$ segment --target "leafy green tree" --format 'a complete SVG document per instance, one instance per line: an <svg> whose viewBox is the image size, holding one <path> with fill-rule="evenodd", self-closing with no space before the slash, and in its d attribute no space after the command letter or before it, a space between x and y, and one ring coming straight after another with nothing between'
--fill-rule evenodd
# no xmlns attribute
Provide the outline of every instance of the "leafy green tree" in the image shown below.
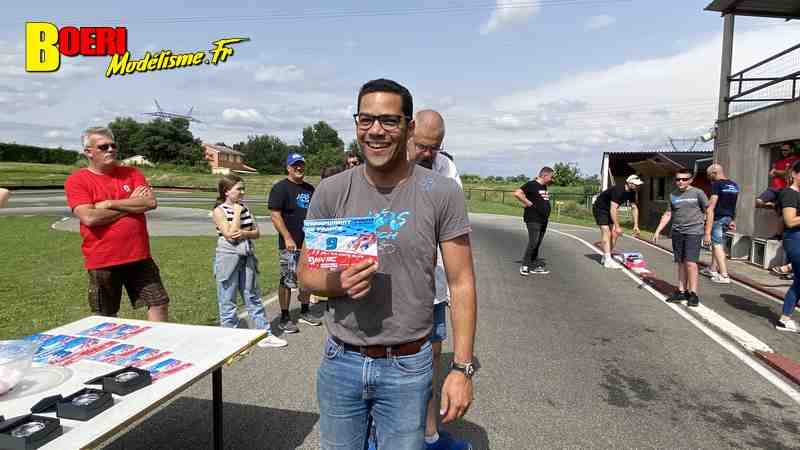
<svg viewBox="0 0 800 450"><path fill-rule="evenodd" d="M261 135L257 136L249 136L247 142L242 142L235 144L232 148L243 153L245 162L252 167L256 168L259 172L273 174L281 174L285 173L285 164L286 158L289 152L289 146L276 136L266 135Z"/></svg>
<svg viewBox="0 0 800 450"><path fill-rule="evenodd" d="M554 172L553 180L555 185L560 186L572 186L581 185L583 180L579 169L577 163L571 162L564 163L558 162L553 166Z"/></svg>
<svg viewBox="0 0 800 450"><path fill-rule="evenodd" d="M120 159L135 155L141 155L155 163L170 163L191 166L200 166L205 165L200 140L195 138L189 129L189 123L186 119L176 118L168 121L159 118L147 123L140 123L130 118L117 118L108 125L111 129L120 148L119 154Z"/></svg>
<svg viewBox="0 0 800 450"><path fill-rule="evenodd" d="M142 124L129 117L118 117L108 124L114 135L118 148L118 159L124 159L136 155L132 142L132 138L142 129Z"/></svg>
<svg viewBox="0 0 800 450"><path fill-rule="evenodd" d="M313 125L305 128L302 131L301 152L307 157L318 153L329 147L337 148L342 152L344 148L344 142L338 137L338 132L324 121L320 121Z"/></svg>

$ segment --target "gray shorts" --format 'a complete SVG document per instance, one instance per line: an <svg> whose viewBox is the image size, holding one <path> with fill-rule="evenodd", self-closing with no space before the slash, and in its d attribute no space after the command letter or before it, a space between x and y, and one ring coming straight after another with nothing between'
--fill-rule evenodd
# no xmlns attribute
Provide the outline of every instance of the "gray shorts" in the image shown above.
<svg viewBox="0 0 800 450"><path fill-rule="evenodd" d="M671 237L675 263L692 262L697 263L699 259L703 235L691 234L686 234L673 231Z"/></svg>
<svg viewBox="0 0 800 450"><path fill-rule="evenodd" d="M281 287L293 289L298 287L297 276L297 261L299 260L300 252L298 251L291 251L283 249L285 250L280 250L279 260L280 272L280 279L279 283Z"/></svg>

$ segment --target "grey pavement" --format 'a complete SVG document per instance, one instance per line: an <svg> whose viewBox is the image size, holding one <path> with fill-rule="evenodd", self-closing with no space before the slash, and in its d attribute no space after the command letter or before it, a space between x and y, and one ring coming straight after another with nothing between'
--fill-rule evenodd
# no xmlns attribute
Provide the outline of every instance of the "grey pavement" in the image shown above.
<svg viewBox="0 0 800 450"><path fill-rule="evenodd" d="M517 267L528 236L519 218L472 214L474 252L479 300L476 358L481 366L475 378L475 401L466 418L444 428L471 441L476 449L625 448L797 448L800 429L798 404L647 291L639 288L623 272L602 269L593 251L576 241L549 231L541 251L552 273L521 278ZM315 375L325 334L324 328L301 327L300 334L288 336L289 346L283 349L254 349L249 356L224 370L223 381L226 449L319 449ZM178 398L109 445L109 449L211 448L210 380L203 380ZM703 280L702 300L751 332L760 330L770 345L797 346L799 335L778 334L765 325L769 321L736 302L754 302L771 311L774 305L737 285L713 286ZM659 275L670 273L669 255L646 254ZM552 223L552 227L591 241L597 231ZM449 341L445 344L443 365L453 356ZM624 249L637 250L641 244L623 239ZM268 315L275 319L279 310L274 302L268 306Z"/></svg>
<svg viewBox="0 0 800 450"><path fill-rule="evenodd" d="M167 206L171 203L191 202L196 203L207 199L193 197L165 197L159 199L159 207L155 210L147 213L149 233L153 236L206 236L216 234L209 209L174 207ZM79 232L79 221L73 217L70 210L66 205L66 199L62 191L52 190L44 191L16 191L12 194L8 208L0 209L0 216L19 215L45 215L60 216L64 219L55 222L52 228L63 231ZM256 216L261 232L266 235L273 235L278 234L269 218L264 216ZM214 203L212 198L209 202Z"/></svg>

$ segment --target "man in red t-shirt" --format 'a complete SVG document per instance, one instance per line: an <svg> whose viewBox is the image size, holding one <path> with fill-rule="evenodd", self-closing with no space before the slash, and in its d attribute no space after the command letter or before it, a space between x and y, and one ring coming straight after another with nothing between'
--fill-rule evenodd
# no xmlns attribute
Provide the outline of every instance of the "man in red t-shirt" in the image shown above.
<svg viewBox="0 0 800 450"><path fill-rule="evenodd" d="M145 212L157 208L157 201L142 173L135 168L120 166L116 159L117 149L112 131L104 127L94 127L86 130L82 135L84 152L89 162L88 167L72 173L65 182L65 191L69 207L80 221L80 233L83 239L82 249L89 278L88 301L93 312L104 316L116 316L119 310L123 285L134 308L148 306L147 319L153 321L167 321L169 299L161 281L158 268L151 257Z"/></svg>
<svg viewBox="0 0 800 450"><path fill-rule="evenodd" d="M793 163L799 159L795 153L791 142L787 142L780 145L781 158L773 164L772 168L769 172L769 176L771 177L769 186L767 190L760 194L756 201L756 207L770 209L774 208L777 197L781 190L785 189L788 185L786 180Z"/></svg>

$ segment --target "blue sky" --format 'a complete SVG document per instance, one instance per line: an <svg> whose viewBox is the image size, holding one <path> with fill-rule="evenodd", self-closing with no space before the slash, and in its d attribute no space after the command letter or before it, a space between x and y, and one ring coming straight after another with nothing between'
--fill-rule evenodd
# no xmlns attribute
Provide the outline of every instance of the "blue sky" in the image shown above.
<svg viewBox="0 0 800 450"><path fill-rule="evenodd" d="M78 149L80 130L126 115L145 121L155 98L168 111L184 112L194 105L195 116L206 123L192 125L192 131L204 141L234 143L256 134L274 134L293 144L299 140L303 127L323 119L336 128L346 143L353 139L352 115L359 86L369 79L387 76L407 86L414 96L415 107L441 110L447 125L446 148L454 154L461 172L485 175L532 175L539 167L561 161L576 162L587 173L597 173L603 151L629 150L675 138L697 137L712 127L716 117L722 21L718 14L702 11L709 1L681 0L660 3L649 0L463 0L437 3L410 1L402 3L342 1L338 2L231 2L231 9L218 2L195 1L183 3L139 1L121 8L108 2L80 2L81 7L67 8L63 2L39 2L33 7L21 2L4 6L0 39L0 141ZM236 54L223 65L104 78L108 57L63 58L61 71L48 75L24 72L24 23L29 20L54 22L58 26L128 26L128 48L137 59L147 50L197 51L209 48L211 40L244 35L252 41L235 46ZM734 71L800 42L800 23L771 19L737 18Z"/></svg>

